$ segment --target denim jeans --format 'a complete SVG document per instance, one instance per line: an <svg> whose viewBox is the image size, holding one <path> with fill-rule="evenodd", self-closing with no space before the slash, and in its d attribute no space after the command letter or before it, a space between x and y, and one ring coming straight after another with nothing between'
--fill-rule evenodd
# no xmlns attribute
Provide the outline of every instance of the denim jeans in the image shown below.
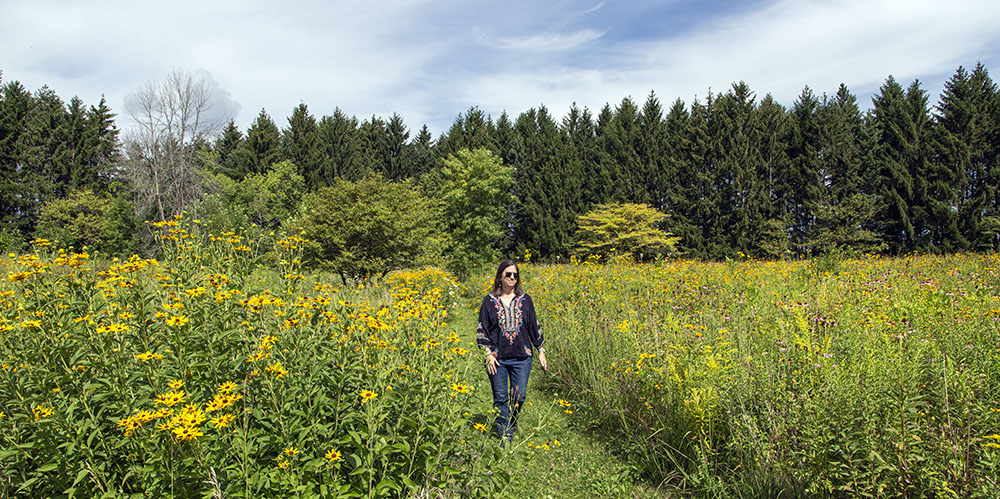
<svg viewBox="0 0 1000 499"><path fill-rule="evenodd" d="M493 395L494 408L498 411L494 428L498 435L511 439L517 428L517 421L520 409L525 400L526 388L532 363L532 357L528 357L521 359L500 359L496 374L489 376ZM508 388L508 377L510 382L510 388Z"/></svg>

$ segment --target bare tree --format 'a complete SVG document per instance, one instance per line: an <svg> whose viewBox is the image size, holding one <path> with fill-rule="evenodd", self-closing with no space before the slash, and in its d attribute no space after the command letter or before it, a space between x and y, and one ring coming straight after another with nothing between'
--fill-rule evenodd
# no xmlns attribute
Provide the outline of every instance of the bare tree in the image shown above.
<svg viewBox="0 0 1000 499"><path fill-rule="evenodd" d="M194 73L174 69L160 82L149 81L126 99L125 112L135 123L135 127L127 132L125 140L125 157L135 193L137 211L157 216L161 220L170 215L177 214L199 194L199 184L195 169L194 155L198 144L203 144L232 117L231 109L216 110L216 104L226 96L216 95L217 85L206 72Z"/></svg>

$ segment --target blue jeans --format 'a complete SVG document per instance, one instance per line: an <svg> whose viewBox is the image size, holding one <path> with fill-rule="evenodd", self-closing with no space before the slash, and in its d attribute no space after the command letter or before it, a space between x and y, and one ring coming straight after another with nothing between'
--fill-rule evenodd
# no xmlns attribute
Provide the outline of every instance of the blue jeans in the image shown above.
<svg viewBox="0 0 1000 499"><path fill-rule="evenodd" d="M496 375L489 375L493 395L494 407L497 411L497 415L494 428L498 435L511 439L517 428L517 421L520 409L525 400L526 388L532 363L532 357L528 357L521 359L499 359ZM508 377L510 382L510 387L508 390Z"/></svg>

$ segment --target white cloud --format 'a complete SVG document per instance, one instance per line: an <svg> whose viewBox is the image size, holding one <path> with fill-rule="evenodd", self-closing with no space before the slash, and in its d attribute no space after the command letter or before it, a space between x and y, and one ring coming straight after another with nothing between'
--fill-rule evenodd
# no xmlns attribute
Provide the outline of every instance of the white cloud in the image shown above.
<svg viewBox="0 0 1000 499"><path fill-rule="evenodd" d="M92 105L105 93L114 111L121 113L125 96L148 80L160 79L171 69L205 69L242 106L236 121L244 129L264 107L281 127L294 106L304 101L315 115L332 114L335 107L362 118L400 113L413 130L428 122L435 134L445 131L456 115L475 105L495 116L505 109L512 115L543 104L558 118L573 101L595 110L628 96L641 101L652 89L665 102L726 91L733 81L744 80L760 95L771 93L784 104L791 104L805 85L831 94L842 81L864 100L890 73L905 84L920 76L934 101L942 83L959 66L984 62L990 70L998 70L1000 2L953 0L946 5L935 1L779 0L764 4L755 11L722 16L710 12L724 10L710 3L699 4L697 12L673 12L691 4L609 3L588 1L491 3L484 0L405 0L370 2L208 2L189 0L156 3L127 0L53 1L12 0L0 7L0 66L4 80L18 79L32 91L46 83L65 99L77 94ZM693 25L679 28L667 21L692 17Z"/></svg>
<svg viewBox="0 0 1000 499"><path fill-rule="evenodd" d="M605 32L587 29L569 33L545 33L514 37L500 37L493 40L487 39L487 43L496 48L507 50L537 52L557 52L575 49L600 38Z"/></svg>

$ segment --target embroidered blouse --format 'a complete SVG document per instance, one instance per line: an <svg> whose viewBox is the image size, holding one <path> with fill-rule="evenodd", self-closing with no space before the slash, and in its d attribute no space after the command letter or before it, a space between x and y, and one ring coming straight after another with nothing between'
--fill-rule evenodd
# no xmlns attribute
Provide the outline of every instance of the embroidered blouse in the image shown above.
<svg viewBox="0 0 1000 499"><path fill-rule="evenodd" d="M485 296L479 311L479 322L476 335L478 345L497 354L497 359L522 358L532 356L532 349L543 346L544 340L530 296L523 293L513 297L506 307L500 298L491 294Z"/></svg>

